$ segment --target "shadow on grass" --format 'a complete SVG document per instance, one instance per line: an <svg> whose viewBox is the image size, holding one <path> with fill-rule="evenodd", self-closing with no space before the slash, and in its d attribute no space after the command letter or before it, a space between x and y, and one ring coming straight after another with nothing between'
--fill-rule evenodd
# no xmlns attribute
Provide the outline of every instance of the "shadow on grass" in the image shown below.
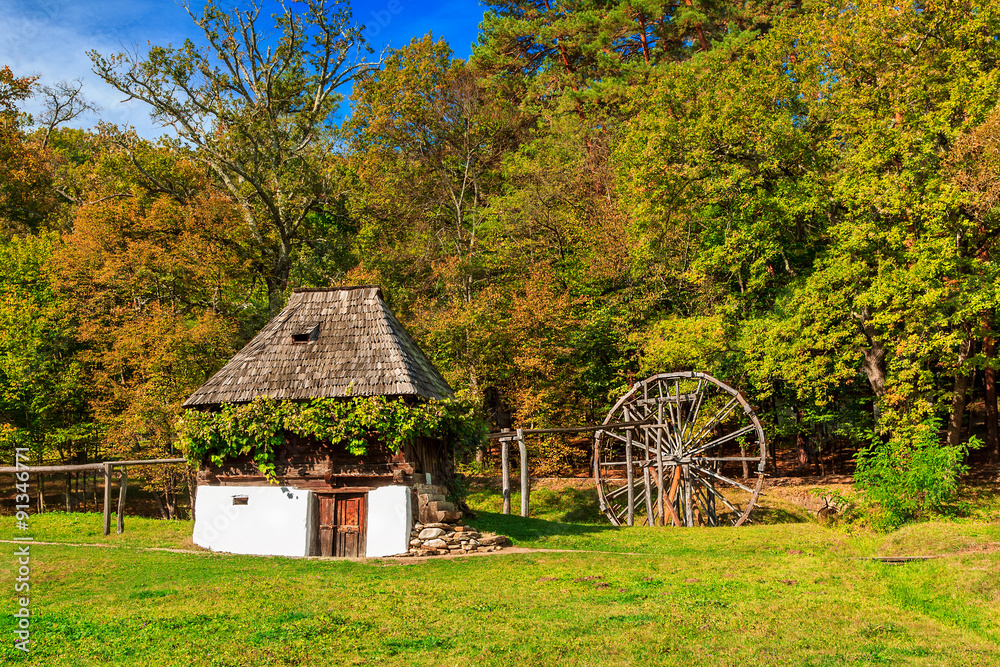
<svg viewBox="0 0 1000 667"><path fill-rule="evenodd" d="M796 508L792 509L789 508L757 505L753 510L751 514L751 522L758 525L767 524L799 524L812 522L804 512Z"/></svg>
<svg viewBox="0 0 1000 667"><path fill-rule="evenodd" d="M531 513L539 517L555 521L575 523L607 524L607 519L600 509L596 486L585 489L567 488L557 491L549 489L538 489L533 491L531 495Z"/></svg>
<svg viewBox="0 0 1000 667"><path fill-rule="evenodd" d="M482 511L478 511L476 520L470 521L479 531L499 534L508 536L515 542L530 542L550 536L580 536L598 534L617 529L609 524L603 525L594 525L574 523L568 523Z"/></svg>

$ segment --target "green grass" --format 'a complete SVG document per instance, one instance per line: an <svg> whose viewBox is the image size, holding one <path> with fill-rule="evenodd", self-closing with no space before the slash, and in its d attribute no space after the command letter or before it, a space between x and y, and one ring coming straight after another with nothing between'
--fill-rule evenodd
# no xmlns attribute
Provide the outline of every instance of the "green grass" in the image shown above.
<svg viewBox="0 0 1000 667"><path fill-rule="evenodd" d="M737 529L612 528L598 523L566 523L550 519L570 506L557 497L537 506L547 518L523 518L481 510L475 525L510 535L518 546L576 550L569 552L540 551L408 564L392 559L354 562L148 551L139 547L188 548L191 523L130 519L124 536L101 537L99 515L49 514L31 518L39 541L116 544L118 549L36 545L32 547L33 652L24 662L39 665L468 665L1000 665L1000 524L979 522L917 524L888 535L852 534L808 522L749 526ZM862 558L870 555L945 555L896 567ZM13 581L13 557L0 560L0 581ZM10 536L13 522L6 517L0 529ZM22 662L7 644L10 664Z"/></svg>
<svg viewBox="0 0 1000 667"><path fill-rule="evenodd" d="M189 521L173 521L136 517L124 517L125 531L119 535L116 531L116 518L112 514L111 533L107 538L103 534L103 515L99 513L80 513L48 512L30 517L30 523L35 539L41 541L81 544L97 544L138 547L198 549L191 541L193 523ZM12 522L12 517L2 517L5 521Z"/></svg>

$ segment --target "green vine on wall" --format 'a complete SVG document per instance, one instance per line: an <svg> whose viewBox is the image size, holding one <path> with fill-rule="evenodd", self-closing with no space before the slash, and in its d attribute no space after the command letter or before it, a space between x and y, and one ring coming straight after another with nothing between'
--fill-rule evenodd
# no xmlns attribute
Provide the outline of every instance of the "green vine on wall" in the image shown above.
<svg viewBox="0 0 1000 667"><path fill-rule="evenodd" d="M193 466L208 461L222 466L226 459L249 455L264 475L271 480L275 479L275 452L285 441L286 433L332 443L342 443L355 455L365 455L369 439L382 440L394 453L418 436L442 439L456 452L469 451L483 441L486 431L485 423L473 403L460 399L434 400L412 404L400 399L375 396L344 399L324 398L301 402L259 398L245 404L223 404L218 412L186 411L177 422L179 445Z"/></svg>

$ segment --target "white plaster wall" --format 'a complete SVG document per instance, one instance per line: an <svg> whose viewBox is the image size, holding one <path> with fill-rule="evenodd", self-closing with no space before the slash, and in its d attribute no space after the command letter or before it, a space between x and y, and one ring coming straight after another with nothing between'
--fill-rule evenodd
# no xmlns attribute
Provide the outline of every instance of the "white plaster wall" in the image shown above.
<svg viewBox="0 0 1000 667"><path fill-rule="evenodd" d="M368 508L366 553L368 557L387 556L403 553L408 550L411 528L411 493L409 487L395 486L386 486L369 491L367 500Z"/></svg>
<svg viewBox="0 0 1000 667"><path fill-rule="evenodd" d="M241 554L295 556L309 555L311 546L314 501L312 492L286 487L199 486L196 499L196 518L192 541L201 546L212 550ZM237 496L247 496L247 505L234 505L232 499Z"/></svg>

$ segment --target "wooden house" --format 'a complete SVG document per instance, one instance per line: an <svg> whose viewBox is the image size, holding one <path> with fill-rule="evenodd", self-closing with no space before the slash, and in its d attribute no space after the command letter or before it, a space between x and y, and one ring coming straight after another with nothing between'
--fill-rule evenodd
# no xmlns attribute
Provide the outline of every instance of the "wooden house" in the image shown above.
<svg viewBox="0 0 1000 667"><path fill-rule="evenodd" d="M277 485L268 481L249 457L226 461L222 466L203 464L199 472L194 542L211 549L239 553L286 555L379 556L407 551L417 500L415 488L433 496L446 462L442 441L421 438L395 453L382 443L370 441L366 455L354 456L343 445L288 436L276 454ZM216 410L220 405L245 403L259 397L296 401L327 397L387 396L419 401L449 397L453 391L384 302L377 286L295 290L284 309L220 370L184 402L185 409ZM442 504L433 508L443 520L455 509Z"/></svg>

